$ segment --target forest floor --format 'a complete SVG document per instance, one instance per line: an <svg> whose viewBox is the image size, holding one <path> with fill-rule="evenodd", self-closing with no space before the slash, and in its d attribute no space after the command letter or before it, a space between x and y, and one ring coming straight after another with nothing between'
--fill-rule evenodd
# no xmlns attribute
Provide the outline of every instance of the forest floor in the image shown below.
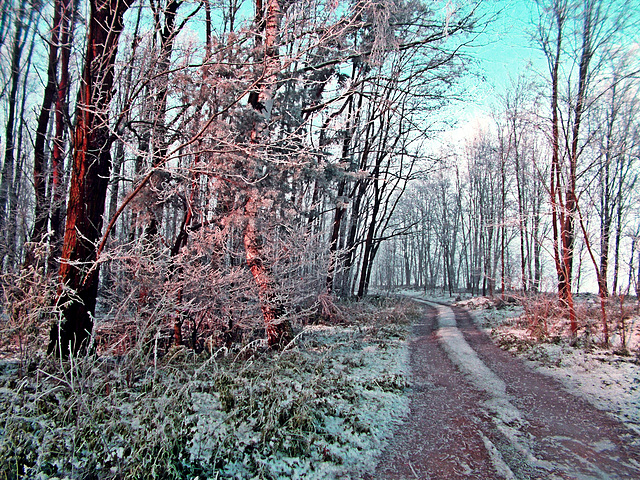
<svg viewBox="0 0 640 480"><path fill-rule="evenodd" d="M410 352L410 414L381 459L374 478L383 479L439 478L514 479L617 479L640 478L640 370L636 357L616 354L612 349L597 348L593 345L573 347L560 336L553 336L544 341L534 337L522 321L521 307L502 310L489 309L470 313L467 309L428 302L422 319L414 324ZM458 302L471 308L480 306L478 301Z"/></svg>
<svg viewBox="0 0 640 480"><path fill-rule="evenodd" d="M160 357L153 334L123 356L104 354L63 362L43 355L41 349L18 358L11 348L0 362L0 479L136 478L197 479L457 479L593 479L640 478L640 368L638 357L640 316L627 317L628 337L613 339L613 347L603 348L597 336L597 325L584 326L574 347L562 333L567 326L546 316L544 336L531 320L527 308L514 303L495 308L495 301L486 298L460 299L412 295L417 302L406 300L407 293L399 298L373 297L364 302L338 304L335 320L296 325L296 339L282 352L261 351L254 343L197 354L178 346Z"/></svg>
<svg viewBox="0 0 640 480"><path fill-rule="evenodd" d="M126 354L118 356L107 353L63 360L45 356L41 349L19 358L12 347L0 362L0 480L36 479L43 480L80 479L111 480L149 478L168 480L204 479L355 479L375 469L378 458L409 411L407 389L410 326L422 313L414 302L398 299L373 298L369 301L338 304L330 321L295 325L296 338L280 353L263 349L259 340L198 354L183 347L174 347L161 356L154 335L147 335Z"/></svg>

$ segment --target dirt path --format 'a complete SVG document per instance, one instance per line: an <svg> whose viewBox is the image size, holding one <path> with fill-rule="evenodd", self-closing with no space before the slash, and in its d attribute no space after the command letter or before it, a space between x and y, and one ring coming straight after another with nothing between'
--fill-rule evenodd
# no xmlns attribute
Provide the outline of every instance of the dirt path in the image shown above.
<svg viewBox="0 0 640 480"><path fill-rule="evenodd" d="M440 306L427 306L422 320L413 327L414 339L411 344L411 363L413 371L410 418L396 436L395 442L383 456L375 477L381 479L640 479L640 438L615 420L584 401L568 393L555 380L531 370L526 364L495 346L488 337L475 326L468 313L463 310Z"/></svg>

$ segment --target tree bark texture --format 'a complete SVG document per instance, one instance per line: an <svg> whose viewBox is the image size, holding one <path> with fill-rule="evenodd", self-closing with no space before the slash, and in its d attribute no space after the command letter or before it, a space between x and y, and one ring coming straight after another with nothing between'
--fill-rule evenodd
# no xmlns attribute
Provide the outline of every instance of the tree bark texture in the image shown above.
<svg viewBox="0 0 640 480"><path fill-rule="evenodd" d="M78 96L72 170L61 264L59 269L60 293L58 300L63 316L60 322L52 327L48 352L58 352L64 357L85 347L92 330L97 294L99 268L95 266L96 241L100 239L107 188L111 169L111 159L110 148L113 140L109 128L109 104L111 99L114 76L113 68L116 56L118 39L123 27L123 16L129 5L128 0L92 0L85 64Z"/></svg>
<svg viewBox="0 0 640 480"><path fill-rule="evenodd" d="M54 11L49 48L47 75L47 81L44 92L42 105L39 116L35 135L33 176L34 180L35 200L34 226L31 238L32 242L41 242L46 232L48 222L46 190L46 138L51 110L54 104L57 91L57 77L58 55L61 33L63 26L63 17L66 16L68 2L61 0L54 0ZM33 264L34 259L29 250L24 264Z"/></svg>
<svg viewBox="0 0 640 480"><path fill-rule="evenodd" d="M22 1L17 11L16 25L11 48L10 81L8 101L8 108L5 132L5 149L4 160L0 180L0 270L5 260L7 251L14 246L7 245L6 230L8 219L9 200L14 187L15 151L15 127L18 92L20 76L20 65L30 21L26 17L26 1Z"/></svg>
<svg viewBox="0 0 640 480"><path fill-rule="evenodd" d="M244 233L244 243L246 255L246 260L258 289L258 294L262 311L268 345L273 348L282 348L292 340L293 336L291 326L285 315L284 305L278 293L277 285L269 268L263 259L263 241L257 225L257 191L251 191L245 209L247 220Z"/></svg>
<svg viewBox="0 0 640 480"><path fill-rule="evenodd" d="M562 2L553 6L557 31L557 37L551 65L552 95L551 101L552 119L552 160L550 180L550 190L552 209L552 221L554 248L554 257L558 280L558 294L560 303L567 309L569 317L571 333L575 336L577 332L577 321L571 288L574 240L573 221L570 211L575 193L571 188L572 183L568 184L564 202L562 195L562 175L560 161L559 97L559 75L566 10L566 5Z"/></svg>
<svg viewBox="0 0 640 480"><path fill-rule="evenodd" d="M64 164L65 160L65 138L67 131L69 78L69 68L71 52L72 32L78 7L69 1L66 14L63 18L63 23L60 40L60 60L54 123L55 127L53 142L51 172L52 179L50 196L51 200L51 224L52 238L50 242L51 246L48 262L48 268L52 273L58 269L58 260L61 256L62 250L62 241L64 236L65 198L66 189Z"/></svg>

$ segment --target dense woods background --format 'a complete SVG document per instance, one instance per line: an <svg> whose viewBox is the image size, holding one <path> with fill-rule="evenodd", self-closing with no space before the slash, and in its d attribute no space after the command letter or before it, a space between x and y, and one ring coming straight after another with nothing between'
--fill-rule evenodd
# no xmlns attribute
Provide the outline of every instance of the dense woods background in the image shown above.
<svg viewBox="0 0 640 480"><path fill-rule="evenodd" d="M461 143L435 142L451 122L478 65L472 47L491 41L491 22L499 17L499 4L371 0L349 2L201 0L3 0L0 20L2 159L0 186L0 243L5 321L22 345L30 345L41 331L50 329L49 351L67 355L85 346L97 319L122 335L119 349L140 336L195 348L239 340L240 333L260 319L270 346L280 346L292 338L291 324L304 315L333 315L335 297L364 297L371 289L404 286L492 294L556 291L575 334L578 324L572 294L594 284L602 297L603 329L607 331L605 303L609 294L637 295L640 278L640 218L638 214L638 14L632 2L540 0L531 30L531 45L542 59L495 96L493 116Z"/></svg>

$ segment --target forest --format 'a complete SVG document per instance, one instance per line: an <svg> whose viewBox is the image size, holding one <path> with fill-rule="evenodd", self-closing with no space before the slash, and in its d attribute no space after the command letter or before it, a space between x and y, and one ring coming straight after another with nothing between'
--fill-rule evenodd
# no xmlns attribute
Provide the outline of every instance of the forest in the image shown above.
<svg viewBox="0 0 640 480"><path fill-rule="evenodd" d="M304 325L395 313L409 322L413 307L384 298L387 293L412 288L425 292L550 299L576 337L585 324L575 304L579 292L597 293L600 304L598 331L606 345L613 334L612 301L635 303L640 293L640 172L638 4L623 0L538 0L530 3L529 49L537 60L494 91L490 111L459 140L449 135L461 124L456 111L471 100L467 90L484 75L477 48L490 43L508 2L456 2L413 0L0 0L0 260L2 295L0 357L17 360L18 376L46 370L47 394L69 408L51 421L64 430L70 411L115 413L104 405L83 410L81 398L93 387L109 398L116 384L160 398L167 384L156 383L160 363L176 375L181 361L193 368L177 399L208 382L227 413L254 397L225 398L236 379L219 365L196 383L200 354L263 349L273 378L300 335ZM37 470L51 475L95 469L99 457L105 475L77 478L125 478L125 456L123 446L97 439L104 423L93 418L95 441L111 453L67 463L52 460L33 445L78 452L75 442L60 446L29 440L24 431L47 437L46 428L13 424L3 416L3 431L12 433L13 450L0 441L0 465L15 472L0 478L20 478ZM161 478L214 471L220 464L182 460L163 450L147 453ZM300 404L301 411L273 419L304 430L312 419ZM386 324L371 331L377 342L394 342L405 334ZM381 393L402 388L398 374L386 374ZM318 340L308 340L296 355L311 355ZM274 440L274 451L300 448ZM45 393L34 386L36 411ZM247 367L239 375L250 383L255 374ZM330 447L323 447L322 460L331 463Z"/></svg>

